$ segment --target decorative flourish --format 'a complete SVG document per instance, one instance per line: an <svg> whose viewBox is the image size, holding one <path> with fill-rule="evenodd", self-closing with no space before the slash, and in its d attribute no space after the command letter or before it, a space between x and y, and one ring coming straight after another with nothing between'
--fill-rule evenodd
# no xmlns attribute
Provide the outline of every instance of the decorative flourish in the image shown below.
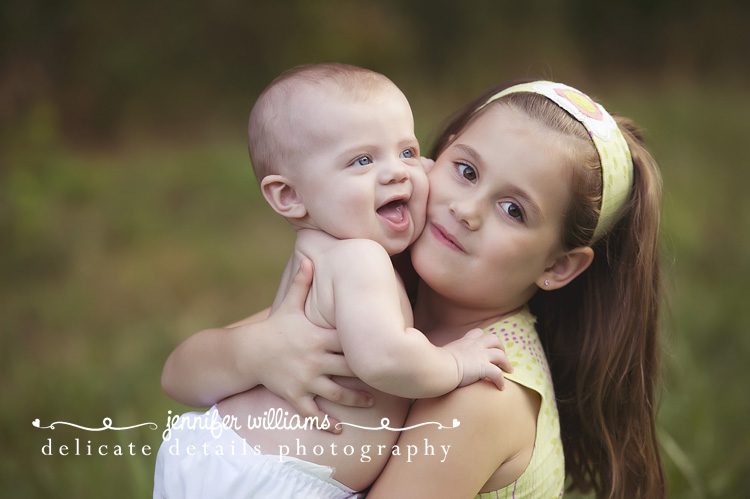
<svg viewBox="0 0 750 499"><path fill-rule="evenodd" d="M437 422L426 422L403 428L391 428L389 418L382 418L380 427L368 427L356 425L351 423L341 422L335 425L337 429L340 429L342 425L353 427L365 430L378 430L401 431L411 430L418 427L432 424L437 425L438 429L449 429L456 428L460 425L460 421L454 418L451 426L445 426Z"/></svg>
<svg viewBox="0 0 750 499"><path fill-rule="evenodd" d="M126 427L113 427L111 418L105 417L103 421L104 426L100 428L90 428L62 421L55 422L47 426L40 426L40 421L38 418L32 421L32 425L37 428L44 429L55 429L55 425L66 425L88 431L118 430L127 430L143 426L150 426L154 430L158 429L158 425L152 422L142 423L137 425Z"/></svg>

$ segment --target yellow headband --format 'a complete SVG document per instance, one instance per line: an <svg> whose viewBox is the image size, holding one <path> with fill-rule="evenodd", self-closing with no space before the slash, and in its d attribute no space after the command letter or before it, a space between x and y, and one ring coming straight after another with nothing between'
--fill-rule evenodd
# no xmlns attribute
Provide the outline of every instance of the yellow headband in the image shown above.
<svg viewBox="0 0 750 499"><path fill-rule="evenodd" d="M540 94L548 98L584 125L592 139L599 156L602 170L602 198L600 215L594 233L594 241L605 233L617 219L620 211L628 199L633 179L633 166L630 151L624 138L611 115L600 105L581 92L567 85L546 81L536 81L512 86L499 92L488 99L486 103L479 107L478 111L497 99L512 93L527 92Z"/></svg>

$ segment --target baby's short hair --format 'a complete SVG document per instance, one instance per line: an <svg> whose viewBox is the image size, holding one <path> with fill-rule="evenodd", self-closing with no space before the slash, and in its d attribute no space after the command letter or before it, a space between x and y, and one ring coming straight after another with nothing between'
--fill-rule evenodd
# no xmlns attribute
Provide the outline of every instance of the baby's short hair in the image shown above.
<svg viewBox="0 0 750 499"><path fill-rule="evenodd" d="M319 89L337 98L359 101L368 99L379 93L386 86L395 86L388 78L381 74L368 69L339 63L322 63L295 67L285 72L273 81L258 98L251 112L248 125L248 146L251 160L255 174L259 182L267 175L277 173L280 165L286 164L295 155L297 142L290 138L300 132L292 129L299 124L294 124L293 118L295 110L290 97L305 89Z"/></svg>

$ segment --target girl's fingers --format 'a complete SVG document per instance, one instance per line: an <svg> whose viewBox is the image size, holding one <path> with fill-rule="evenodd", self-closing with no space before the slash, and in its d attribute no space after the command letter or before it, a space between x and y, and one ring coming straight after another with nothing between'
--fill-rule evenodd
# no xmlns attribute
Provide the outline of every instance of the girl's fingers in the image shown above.
<svg viewBox="0 0 750 499"><path fill-rule="evenodd" d="M337 383L329 378L319 378L313 388L315 394L335 403L346 406L367 408L372 406L374 402L374 398L370 393L341 386Z"/></svg>
<svg viewBox="0 0 750 499"><path fill-rule="evenodd" d="M288 304L293 309L300 309L304 310L305 303L313 280L313 269L312 262L308 259L303 259L297 272L294 277L288 292L283 301L284 304Z"/></svg>
<svg viewBox="0 0 750 499"><path fill-rule="evenodd" d="M344 356L339 354L330 353L321 361L320 368L321 373L331 376L356 377L356 376L350 368Z"/></svg>

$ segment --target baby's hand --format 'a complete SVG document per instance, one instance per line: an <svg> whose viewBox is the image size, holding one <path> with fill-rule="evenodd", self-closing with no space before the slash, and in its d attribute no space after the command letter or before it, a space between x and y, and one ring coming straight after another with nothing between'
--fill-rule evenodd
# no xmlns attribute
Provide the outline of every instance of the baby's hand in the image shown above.
<svg viewBox="0 0 750 499"><path fill-rule="evenodd" d="M486 334L480 329L474 329L466 333L463 337L444 346L454 357L458 366L459 386L464 386L488 377L501 391L504 386L503 370L512 374L513 369L505 352L501 341L495 334Z"/></svg>

